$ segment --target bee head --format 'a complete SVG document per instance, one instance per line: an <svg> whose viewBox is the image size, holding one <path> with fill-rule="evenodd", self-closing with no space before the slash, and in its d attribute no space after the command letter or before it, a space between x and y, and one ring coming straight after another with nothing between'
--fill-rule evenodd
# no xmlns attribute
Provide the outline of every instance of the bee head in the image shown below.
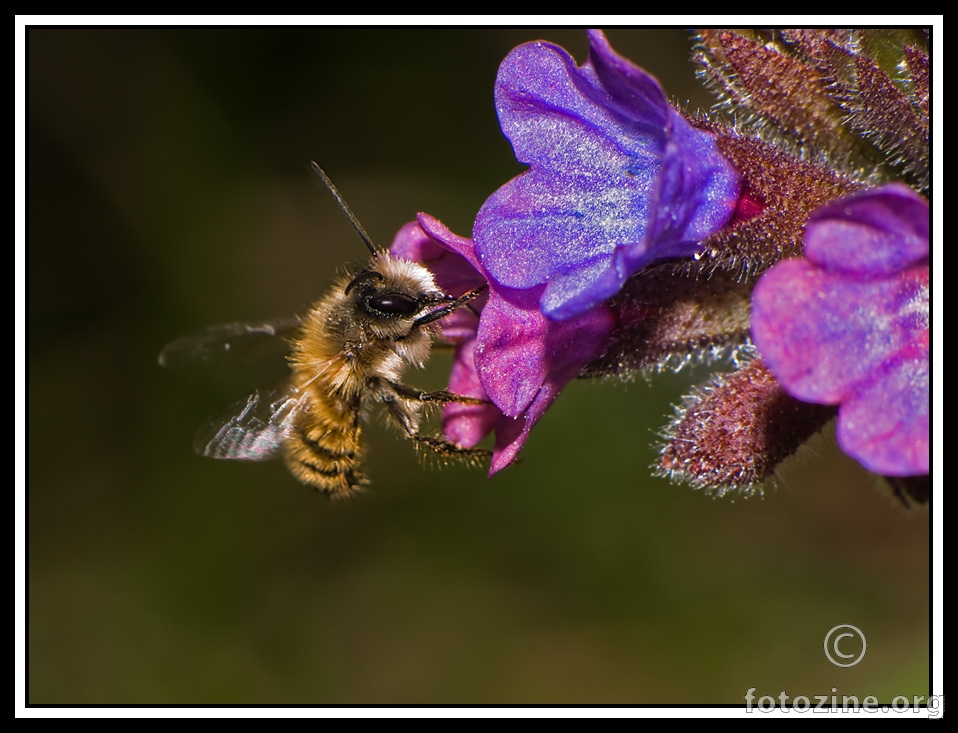
<svg viewBox="0 0 958 733"><path fill-rule="evenodd" d="M422 319L427 318L437 307L447 303L451 299L438 289L430 272L417 263L380 253L368 266L354 277L344 289L344 295L366 322L372 325L377 336L391 338L402 337L419 326Z"/></svg>

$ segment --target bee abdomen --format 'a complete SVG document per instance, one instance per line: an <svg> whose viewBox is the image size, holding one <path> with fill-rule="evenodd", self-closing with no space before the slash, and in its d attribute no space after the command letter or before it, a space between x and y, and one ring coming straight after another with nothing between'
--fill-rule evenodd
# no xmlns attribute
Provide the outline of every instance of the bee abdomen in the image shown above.
<svg viewBox="0 0 958 733"><path fill-rule="evenodd" d="M331 498L343 498L363 489L369 482L360 469L361 446L359 427L347 426L313 425L296 430L286 443L286 460L289 470L302 482L317 489Z"/></svg>

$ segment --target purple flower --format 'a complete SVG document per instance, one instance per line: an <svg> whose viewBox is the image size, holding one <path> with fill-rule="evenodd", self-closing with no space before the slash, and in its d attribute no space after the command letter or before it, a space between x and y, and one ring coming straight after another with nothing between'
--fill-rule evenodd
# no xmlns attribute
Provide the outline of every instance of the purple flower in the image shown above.
<svg viewBox="0 0 958 733"><path fill-rule="evenodd" d="M753 293L752 336L768 366L790 394L807 402L840 405L837 438L843 450L874 472L895 477L929 473L929 211L927 201L902 184L892 184L822 206L811 215L805 231L806 258L782 261L762 276Z"/></svg>
<svg viewBox="0 0 958 733"><path fill-rule="evenodd" d="M506 288L491 280L475 254L472 240L457 236L432 217L420 213L418 222L407 224L397 235L390 250L394 255L426 264L444 291L457 296L488 282L488 292L472 302L476 309L481 308L480 318L464 307L440 322L444 340L457 344L449 386L453 393L492 401L489 405L448 404L444 410L444 431L448 439L471 448L494 429L496 436L490 476L512 463L533 427L562 389L584 366L604 353L616 319L605 305L560 323L545 318L538 306L543 287L524 290Z"/></svg>
<svg viewBox="0 0 958 733"><path fill-rule="evenodd" d="M630 276L658 259L692 256L701 250L698 243L721 228L733 214L739 190L739 175L721 155L711 134L693 127L671 105L656 79L614 52L602 32L590 31L590 57L581 68L563 48L544 42L527 43L514 49L500 66L496 87L496 104L503 133L510 139L518 159L532 167L492 194L479 213L474 227L475 251L491 283L536 297L543 313L553 320L566 320L583 313L617 293Z"/></svg>

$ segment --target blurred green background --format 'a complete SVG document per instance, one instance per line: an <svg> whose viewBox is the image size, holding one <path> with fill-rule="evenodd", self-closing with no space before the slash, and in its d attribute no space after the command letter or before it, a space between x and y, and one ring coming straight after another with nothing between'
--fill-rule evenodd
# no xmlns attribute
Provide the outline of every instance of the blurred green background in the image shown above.
<svg viewBox="0 0 958 733"><path fill-rule="evenodd" d="M409 443L378 423L369 430L371 490L350 503L329 503L295 482L280 463L246 464L204 460L191 453L192 434L205 419L255 385L246 370L193 381L163 371L155 361L164 342L209 324L302 312L347 261L364 261L364 248L307 167L312 158L322 163L380 246L421 209L465 235L485 197L521 170L498 128L492 94L497 64L514 45L541 38L557 41L583 61L588 46L581 30L257 29L29 30L28 35L28 678L30 703L741 703L748 687L761 694L928 694L928 514L908 515L876 489L871 477L824 439L762 500L718 500L649 476L655 432L703 371L621 383L576 383L569 387L534 431L519 463L492 480L466 467L423 468ZM672 95L696 109L713 101L695 79L685 30L612 30L612 45L659 77ZM859 626L868 639L868 655L852 669L834 668L823 655L823 636L842 622ZM409 383L442 386L450 357L441 353Z"/></svg>

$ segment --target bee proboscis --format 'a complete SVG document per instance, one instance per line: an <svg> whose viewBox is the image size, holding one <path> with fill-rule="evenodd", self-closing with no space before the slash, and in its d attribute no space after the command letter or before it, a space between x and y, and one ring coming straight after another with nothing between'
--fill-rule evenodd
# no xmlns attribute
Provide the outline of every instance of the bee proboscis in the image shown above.
<svg viewBox="0 0 958 733"><path fill-rule="evenodd" d="M401 375L410 364L422 366L430 354L440 319L472 301L483 288L455 297L438 289L431 272L421 265L377 250L359 222L321 167L311 164L371 252L371 258L363 270L337 281L326 295L312 305L304 317L254 323L222 324L171 342L160 354L160 363L168 367L191 361L207 361L230 349L290 334L289 378L277 384L260 388L234 405L198 433L194 446L199 454L213 458L258 461L282 456L295 478L334 499L349 496L369 483L362 470L362 416L374 402L383 403L389 416L409 439L443 456L466 458L487 457L489 451L461 447L440 437L420 435L419 428L423 404L453 402L483 404L482 400L460 396L445 390L426 392L402 383Z"/></svg>

